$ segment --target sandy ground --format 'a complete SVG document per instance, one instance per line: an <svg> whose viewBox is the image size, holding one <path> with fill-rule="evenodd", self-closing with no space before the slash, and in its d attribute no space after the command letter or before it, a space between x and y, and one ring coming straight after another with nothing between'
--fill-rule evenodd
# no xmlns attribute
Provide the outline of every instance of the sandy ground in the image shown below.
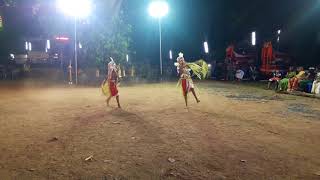
<svg viewBox="0 0 320 180"><path fill-rule="evenodd" d="M33 87L12 85L0 86L0 179L144 179L148 180L159 179L184 179L188 180L227 179L242 179L246 180L269 179L275 180L294 179L320 179L320 100L279 94L259 88L246 85L206 82L198 84L201 104L196 104L192 96L189 97L190 109L184 108L183 98L174 83L151 84L120 87L122 108L117 110L114 99L111 108L107 108L99 88ZM92 155L89 161L84 160Z"/></svg>

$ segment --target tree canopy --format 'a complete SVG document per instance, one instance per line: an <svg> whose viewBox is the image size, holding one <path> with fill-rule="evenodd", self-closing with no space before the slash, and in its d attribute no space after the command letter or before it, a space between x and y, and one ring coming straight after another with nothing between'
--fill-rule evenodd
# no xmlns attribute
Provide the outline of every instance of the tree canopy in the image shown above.
<svg viewBox="0 0 320 180"><path fill-rule="evenodd" d="M91 15L85 19L79 19L77 22L78 41L83 45L83 55L88 65L93 65L100 66L106 63L109 57L113 57L117 63L121 63L125 61L126 57L130 50L132 26L126 21L126 17L122 10L124 7L116 0L104 1L106 0L95 0L93 6ZM53 1L33 0L22 1L14 0L5 0L5 5L13 9L21 6L28 7L27 11L32 11L32 15L29 19L33 22L31 26L37 26L37 28L33 27L26 27L29 28L33 28L32 33L22 35L22 32L16 32L14 33L16 37L27 36L36 36L40 37L51 38L56 35L67 35L73 39L74 35L74 19L71 17L67 17L57 10ZM34 29L38 29L35 32Z"/></svg>

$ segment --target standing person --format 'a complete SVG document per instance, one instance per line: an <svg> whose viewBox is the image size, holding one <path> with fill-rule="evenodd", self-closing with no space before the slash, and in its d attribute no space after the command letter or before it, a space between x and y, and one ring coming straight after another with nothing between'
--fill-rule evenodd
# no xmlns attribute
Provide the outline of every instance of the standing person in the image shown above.
<svg viewBox="0 0 320 180"><path fill-rule="evenodd" d="M231 62L227 64L227 73L226 80L229 81L234 81L235 74L235 70L233 69L235 69L233 63Z"/></svg>
<svg viewBox="0 0 320 180"><path fill-rule="evenodd" d="M217 63L216 59L215 61L214 59L211 69L211 75L214 80L216 77L216 72L215 74Z"/></svg>
<svg viewBox="0 0 320 180"><path fill-rule="evenodd" d="M110 58L111 60L108 64L108 71L107 75L105 79L102 83L102 86L101 84L103 94L107 96L106 103L107 101L107 106L110 106L110 104L109 104L112 97L116 97L118 108L121 108L119 99L119 95L117 86L119 81L119 77L118 75L116 63L114 62L112 58Z"/></svg>
<svg viewBox="0 0 320 180"><path fill-rule="evenodd" d="M192 80L190 71L192 70L193 74L197 76L199 79L204 78L207 76L208 70L208 65L202 60L198 61L194 63L188 63L185 61L182 53L179 53L179 57L177 58L177 62L176 64L178 73L180 77L179 83L180 83L182 87L182 91L184 98L186 106L188 106L188 93L191 91L197 103L201 102L200 101L195 92L194 88L194 84Z"/></svg>

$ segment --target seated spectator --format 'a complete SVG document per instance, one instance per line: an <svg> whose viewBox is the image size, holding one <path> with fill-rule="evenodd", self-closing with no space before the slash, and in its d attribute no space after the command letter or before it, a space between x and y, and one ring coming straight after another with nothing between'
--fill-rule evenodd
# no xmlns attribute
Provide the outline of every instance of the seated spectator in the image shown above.
<svg viewBox="0 0 320 180"><path fill-rule="evenodd" d="M235 77L236 77L238 81L241 81L243 79L244 75L245 74L243 70L239 69L236 71Z"/></svg>
<svg viewBox="0 0 320 180"><path fill-rule="evenodd" d="M270 89L272 83L275 83L276 84L276 88L274 89L278 89L278 86L280 81L282 77L282 75L280 71L279 70L275 70L277 71L273 72L273 77L269 79L268 85L268 89Z"/></svg>
<svg viewBox="0 0 320 180"><path fill-rule="evenodd" d="M306 72L305 72L303 67L298 67L297 70L298 70L298 74L294 77L290 79L289 78L288 90L286 91L290 92L298 90L298 85L300 81L306 78Z"/></svg>
<svg viewBox="0 0 320 180"><path fill-rule="evenodd" d="M281 79L279 82L279 90L282 91L287 91L289 82L289 79L295 77L296 73L295 68L292 66L290 66L288 71L285 77L286 78Z"/></svg>
<svg viewBox="0 0 320 180"><path fill-rule="evenodd" d="M316 94L320 94L320 72L318 72L313 82L311 93Z"/></svg>
<svg viewBox="0 0 320 180"><path fill-rule="evenodd" d="M310 67L306 73L306 78L300 81L299 84L299 89L302 91L309 93L311 93L312 84L315 79L316 75L315 69L314 67Z"/></svg>
<svg viewBox="0 0 320 180"><path fill-rule="evenodd" d="M311 80L314 80L316 77L317 73L315 68L314 67L310 67L308 73L307 78Z"/></svg>

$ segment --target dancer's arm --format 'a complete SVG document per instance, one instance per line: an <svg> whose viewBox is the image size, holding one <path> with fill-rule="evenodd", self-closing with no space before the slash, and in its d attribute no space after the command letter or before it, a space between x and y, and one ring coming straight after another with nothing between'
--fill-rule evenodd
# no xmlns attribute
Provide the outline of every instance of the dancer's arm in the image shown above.
<svg viewBox="0 0 320 180"><path fill-rule="evenodd" d="M102 82L101 86L102 86L106 83L107 79L106 77Z"/></svg>

